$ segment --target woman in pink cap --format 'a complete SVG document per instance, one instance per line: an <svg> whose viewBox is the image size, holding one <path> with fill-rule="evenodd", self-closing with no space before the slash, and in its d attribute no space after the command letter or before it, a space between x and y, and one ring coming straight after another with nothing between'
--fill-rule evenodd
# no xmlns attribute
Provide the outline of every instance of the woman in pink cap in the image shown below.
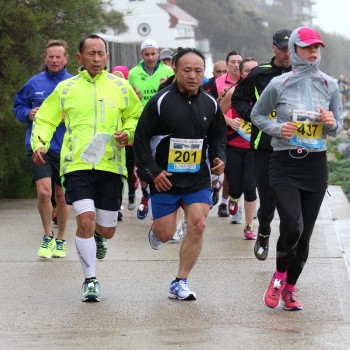
<svg viewBox="0 0 350 350"><path fill-rule="evenodd" d="M111 71L111 73L115 75L123 78L127 80L128 78L129 70L127 66L115 66Z"/></svg>
<svg viewBox="0 0 350 350"><path fill-rule="evenodd" d="M341 131L343 124L342 104L337 81L318 69L321 59L321 47L325 46L318 33L310 27L299 27L292 32L288 44L291 55L292 71L274 78L266 88L252 110L251 121L261 130L272 136L273 153L270 160L270 185L280 219L280 235L277 242L276 257L276 270L264 295L264 304L271 308L276 308L282 299L285 310L302 310L302 305L295 294L295 286L307 260L309 252L309 243L320 208L327 188L328 174L326 148L326 136L336 137ZM277 114L277 121L270 120L269 115L275 109Z"/></svg>

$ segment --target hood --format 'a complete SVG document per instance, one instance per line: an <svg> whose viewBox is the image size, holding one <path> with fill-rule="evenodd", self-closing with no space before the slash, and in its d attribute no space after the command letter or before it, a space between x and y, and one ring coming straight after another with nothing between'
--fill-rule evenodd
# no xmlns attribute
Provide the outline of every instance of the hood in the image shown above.
<svg viewBox="0 0 350 350"><path fill-rule="evenodd" d="M321 53L316 61L311 61L305 60L299 57L296 52L295 47L296 43L300 41L299 32L301 30L308 27L299 27L292 32L289 39L288 46L291 56L292 67L294 72L299 73L307 73L318 72L320 63L321 61Z"/></svg>

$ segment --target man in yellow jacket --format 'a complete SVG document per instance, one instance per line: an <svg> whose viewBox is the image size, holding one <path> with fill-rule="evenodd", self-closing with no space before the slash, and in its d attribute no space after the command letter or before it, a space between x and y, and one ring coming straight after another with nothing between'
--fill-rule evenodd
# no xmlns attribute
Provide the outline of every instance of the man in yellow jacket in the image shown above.
<svg viewBox="0 0 350 350"><path fill-rule="evenodd" d="M76 213L77 222L76 241L77 251L85 278L83 286L83 301L100 301L100 288L95 272L96 257L103 260L107 250L107 239L112 238L116 230L118 211L121 207L123 182L127 175L125 163L125 145L133 142L135 129L143 106L128 81L108 73L106 66L109 57L106 43L99 35L91 34L80 42L77 59L80 64L79 74L60 83L42 105L37 113L32 130L31 141L34 162L41 165L44 161L42 157L48 150L52 136L57 126L64 120L67 130L64 137L61 153L61 173L67 203L72 205Z"/></svg>

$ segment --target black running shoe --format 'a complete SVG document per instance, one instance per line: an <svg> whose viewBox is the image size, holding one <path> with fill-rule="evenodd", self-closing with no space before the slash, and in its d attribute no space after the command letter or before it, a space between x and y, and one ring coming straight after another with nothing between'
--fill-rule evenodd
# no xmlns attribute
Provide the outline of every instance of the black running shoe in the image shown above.
<svg viewBox="0 0 350 350"><path fill-rule="evenodd" d="M222 203L222 204L219 205L218 210L218 216L221 217L229 217L230 215L228 211L227 205Z"/></svg>
<svg viewBox="0 0 350 350"><path fill-rule="evenodd" d="M94 237L96 244L97 249L96 252L96 258L101 260L102 258L103 260L107 252L107 239L102 236L95 233L94 236Z"/></svg>
<svg viewBox="0 0 350 350"><path fill-rule="evenodd" d="M269 246L269 236L271 235L264 235L260 233L258 233L257 239L254 246L254 253L257 259L260 260L266 260L267 256L268 256Z"/></svg>
<svg viewBox="0 0 350 350"><path fill-rule="evenodd" d="M212 188L213 190L212 198L213 204L212 206L214 206L218 203L220 195L220 191L222 187L222 183L220 181L219 183L219 188Z"/></svg>

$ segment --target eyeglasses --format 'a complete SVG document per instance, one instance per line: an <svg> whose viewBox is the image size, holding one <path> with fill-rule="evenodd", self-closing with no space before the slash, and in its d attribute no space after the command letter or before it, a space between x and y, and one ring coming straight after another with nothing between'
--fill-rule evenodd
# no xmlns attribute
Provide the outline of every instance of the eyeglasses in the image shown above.
<svg viewBox="0 0 350 350"><path fill-rule="evenodd" d="M227 70L216 70L215 73L219 74L223 74L227 73Z"/></svg>

